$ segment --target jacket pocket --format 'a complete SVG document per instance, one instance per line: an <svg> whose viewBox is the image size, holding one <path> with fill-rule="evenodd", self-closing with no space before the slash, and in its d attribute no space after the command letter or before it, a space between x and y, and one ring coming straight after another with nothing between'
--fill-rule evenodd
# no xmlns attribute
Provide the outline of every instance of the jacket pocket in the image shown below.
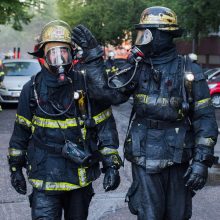
<svg viewBox="0 0 220 220"><path fill-rule="evenodd" d="M137 194L138 186L138 182L136 181L134 181L128 191L125 198L125 202L128 202L128 206L130 211L131 211L132 214L137 215L138 213L138 206L139 202Z"/></svg>
<svg viewBox="0 0 220 220"><path fill-rule="evenodd" d="M32 145L28 147L27 157L28 165L28 175L30 178L33 174L34 175L39 172L44 173L45 173L45 165L44 167L46 160L47 156L47 152L39 148L38 148L33 145Z"/></svg>
<svg viewBox="0 0 220 220"><path fill-rule="evenodd" d="M174 161L172 162L180 163L182 162L184 149L185 147L185 142L186 130L188 130L184 127L180 127L176 128L170 128L165 131L165 136L164 138L167 145L167 149L169 153L170 156L169 157Z"/></svg>
<svg viewBox="0 0 220 220"><path fill-rule="evenodd" d="M145 156L145 151L144 146L146 135L147 130L145 126L136 122L133 122L132 126L127 137L126 138L124 145L125 155L126 159L130 160L130 158L135 157Z"/></svg>

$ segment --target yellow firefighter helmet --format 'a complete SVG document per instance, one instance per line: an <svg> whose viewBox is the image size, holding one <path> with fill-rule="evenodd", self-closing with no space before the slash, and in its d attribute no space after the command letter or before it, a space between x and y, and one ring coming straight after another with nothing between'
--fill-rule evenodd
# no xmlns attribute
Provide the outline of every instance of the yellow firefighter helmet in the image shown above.
<svg viewBox="0 0 220 220"><path fill-rule="evenodd" d="M69 25L65 22L61 20L55 20L46 24L43 29L40 36L39 43L40 47L41 47L47 43L50 42L61 42L66 43L71 45L72 44L71 37L71 29Z"/></svg>

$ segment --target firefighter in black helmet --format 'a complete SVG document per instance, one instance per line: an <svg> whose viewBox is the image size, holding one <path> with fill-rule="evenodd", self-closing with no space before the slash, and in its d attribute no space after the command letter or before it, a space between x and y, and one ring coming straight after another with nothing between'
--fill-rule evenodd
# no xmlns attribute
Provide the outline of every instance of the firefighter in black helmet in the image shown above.
<svg viewBox="0 0 220 220"><path fill-rule="evenodd" d="M22 90L19 102L14 129L9 146L9 154L8 158L11 174L11 184L19 194L26 194L26 184L22 169L26 168L29 182L33 187L33 191L30 197L30 205L32 209L32 219L61 219L63 209L65 219L78 219L82 220L87 219L89 205L93 194L92 182L100 176L99 160L103 162L103 171L105 174L103 185L106 191L113 190L117 188L120 182L120 178L118 170L121 165L121 160L118 154L117 148L119 143L115 123L110 106L98 103L94 100L89 98L85 73L91 71L96 72L96 65L93 61L101 56L99 44L89 44L86 56L84 58L85 62L77 72L72 69L73 57L75 49L74 45L71 40L71 32L68 24L58 19L47 24L42 30L40 43L37 51L32 54L40 58L44 58L45 62L42 66L42 70L27 83Z"/></svg>
<svg viewBox="0 0 220 220"><path fill-rule="evenodd" d="M153 220L183 220L190 219L192 212L192 197L196 190L202 189L207 181L208 169L215 162L214 151L218 133L214 110L211 101L208 87L200 66L192 62L188 56L182 56L178 54L173 39L180 36L182 31L177 22L176 14L170 9L165 7L156 6L145 9L141 15L140 23L135 26L138 33L127 64L107 80L105 73L87 74L90 81L90 95L100 100L114 104L122 103L128 99L131 94L134 98L134 103L130 121L130 128L125 141L125 158L132 163L133 182L126 196L130 211L142 220L148 219ZM103 64L100 63L99 68L103 68Z"/></svg>

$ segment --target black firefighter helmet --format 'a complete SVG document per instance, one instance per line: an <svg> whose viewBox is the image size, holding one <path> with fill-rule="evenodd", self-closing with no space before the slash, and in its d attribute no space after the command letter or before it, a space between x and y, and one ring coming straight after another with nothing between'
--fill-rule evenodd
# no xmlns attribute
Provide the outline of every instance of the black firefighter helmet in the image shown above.
<svg viewBox="0 0 220 220"><path fill-rule="evenodd" d="M139 24L137 24L135 25L135 29L138 30L152 28L157 28L158 30L170 32L175 37L179 37L181 36L183 31L179 26L177 21L177 17L175 13L175 12L168 8L160 6L155 6L147 8L142 12Z"/></svg>

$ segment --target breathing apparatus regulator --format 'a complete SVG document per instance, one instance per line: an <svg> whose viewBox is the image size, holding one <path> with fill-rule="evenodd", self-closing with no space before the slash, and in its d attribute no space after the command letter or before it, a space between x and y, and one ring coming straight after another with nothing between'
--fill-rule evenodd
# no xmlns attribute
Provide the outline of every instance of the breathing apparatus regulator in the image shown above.
<svg viewBox="0 0 220 220"><path fill-rule="evenodd" d="M128 58L129 63L133 64L135 65L133 73L129 79L128 78L127 82L123 83L119 81L119 76L125 73L134 67L132 65L118 72L109 78L108 79L108 86L111 88L115 89L119 89L126 86L132 81L136 74L138 65L140 61L142 61L145 57L147 53L148 48L152 47L151 46L151 43L153 39L153 37L151 31L148 29L144 29L146 30L139 31L136 39L135 44L132 48L130 52L131 52L130 56Z"/></svg>

